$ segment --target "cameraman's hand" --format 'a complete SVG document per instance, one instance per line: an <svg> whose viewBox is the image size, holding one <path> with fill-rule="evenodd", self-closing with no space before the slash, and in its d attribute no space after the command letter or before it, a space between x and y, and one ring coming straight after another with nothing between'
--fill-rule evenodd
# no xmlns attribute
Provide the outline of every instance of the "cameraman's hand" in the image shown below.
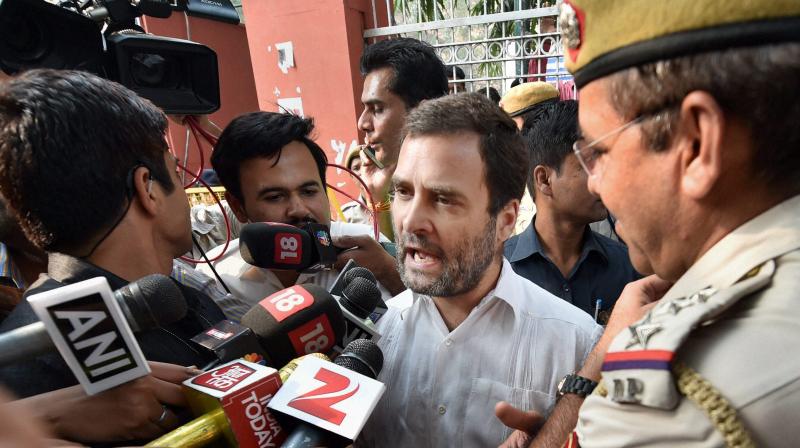
<svg viewBox="0 0 800 448"><path fill-rule="evenodd" d="M354 260L358 265L371 271L379 282L394 296L406 289L401 280L398 272L395 258L388 253L378 242L369 235L360 235L356 236L342 236L334 238L334 245L347 250L339 254L335 268L342 269L349 259Z"/></svg>

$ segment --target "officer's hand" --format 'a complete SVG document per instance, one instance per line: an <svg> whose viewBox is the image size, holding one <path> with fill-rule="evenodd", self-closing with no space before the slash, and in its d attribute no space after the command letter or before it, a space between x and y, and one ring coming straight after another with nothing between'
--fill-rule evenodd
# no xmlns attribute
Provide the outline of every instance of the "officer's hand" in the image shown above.
<svg viewBox="0 0 800 448"><path fill-rule="evenodd" d="M375 239L368 235L360 235L356 236L342 236L334 238L334 245L347 250L339 254L335 267L340 270L352 258L358 265L371 271L379 282L394 296L402 292L405 288L398 274L395 258L388 253Z"/></svg>
<svg viewBox="0 0 800 448"><path fill-rule="evenodd" d="M498 419L506 426L515 430L511 435L504 443L500 445L500 448L525 448L529 446L538 431L545 422L545 417L534 411L523 411L512 406L508 402L500 401L495 408L495 413Z"/></svg>
<svg viewBox="0 0 800 448"><path fill-rule="evenodd" d="M658 302L673 284L654 275L652 275L627 284L616 303L610 317L603 338L609 337L609 343L618 333L639 320Z"/></svg>

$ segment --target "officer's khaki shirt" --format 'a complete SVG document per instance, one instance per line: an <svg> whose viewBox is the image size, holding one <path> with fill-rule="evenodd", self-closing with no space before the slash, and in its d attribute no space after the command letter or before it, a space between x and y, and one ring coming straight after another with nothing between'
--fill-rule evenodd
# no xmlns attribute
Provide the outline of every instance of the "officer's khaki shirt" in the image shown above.
<svg viewBox="0 0 800 448"><path fill-rule="evenodd" d="M800 446L800 195L778 205L746 223L722 239L697 261L667 293L660 303L642 320L617 336L605 357L603 381L608 390L606 398L596 394L588 397L580 411L577 433L582 447L658 446L663 447L724 447L724 440L703 411L677 391L668 361L674 358L700 373L732 404L757 446Z"/></svg>

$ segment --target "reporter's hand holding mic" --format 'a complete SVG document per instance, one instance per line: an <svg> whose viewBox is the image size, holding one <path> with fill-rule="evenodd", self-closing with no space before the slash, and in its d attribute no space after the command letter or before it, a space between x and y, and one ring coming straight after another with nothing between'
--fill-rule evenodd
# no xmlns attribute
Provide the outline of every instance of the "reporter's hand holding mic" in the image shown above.
<svg viewBox="0 0 800 448"><path fill-rule="evenodd" d="M88 444L132 440L150 440L178 426L179 422L171 407L185 407L186 401L180 386L182 382L201 372L193 368L150 361L151 374L92 396L87 395L81 386L73 386L11 402L6 405L9 409L34 413L56 437Z"/></svg>

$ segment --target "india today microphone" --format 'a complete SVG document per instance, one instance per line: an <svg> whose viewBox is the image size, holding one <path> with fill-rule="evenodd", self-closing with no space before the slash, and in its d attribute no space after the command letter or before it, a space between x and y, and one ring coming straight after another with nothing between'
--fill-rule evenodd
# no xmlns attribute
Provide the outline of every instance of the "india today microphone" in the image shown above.
<svg viewBox="0 0 800 448"><path fill-rule="evenodd" d="M352 443L358 436L385 390L385 386L375 379L383 366L383 353L373 341L361 339L353 342L346 347L341 355L332 363L312 358L303 360L289 379L270 401L268 407L275 412L297 418L301 423L288 437L282 446L290 448L308 448L322 446L344 446Z"/></svg>
<svg viewBox="0 0 800 448"><path fill-rule="evenodd" d="M64 286L27 297L40 321L0 335L0 365L47 352L56 348L84 388L90 395L150 373L149 368L132 333L159 327L182 319L187 311L186 302L178 286L165 275L155 274L143 278L112 292L105 278L99 277Z"/></svg>
<svg viewBox="0 0 800 448"><path fill-rule="evenodd" d="M193 420L147 444L148 447L183 447L190 448L207 446L223 439L223 445L242 448L278 446L284 441L287 435L265 406L274 394L296 369L302 359L309 356L317 357L324 360L329 360L325 355L314 353L291 361L277 372L271 368L241 360L233 361L185 381L182 386L193 415L201 415Z"/></svg>
<svg viewBox="0 0 800 448"><path fill-rule="evenodd" d="M299 356L317 352L326 353L342 340L345 330L345 319L337 301L325 289L312 284L289 287L275 293L262 300L242 317L241 324L251 329L257 337L271 365L280 366Z"/></svg>

